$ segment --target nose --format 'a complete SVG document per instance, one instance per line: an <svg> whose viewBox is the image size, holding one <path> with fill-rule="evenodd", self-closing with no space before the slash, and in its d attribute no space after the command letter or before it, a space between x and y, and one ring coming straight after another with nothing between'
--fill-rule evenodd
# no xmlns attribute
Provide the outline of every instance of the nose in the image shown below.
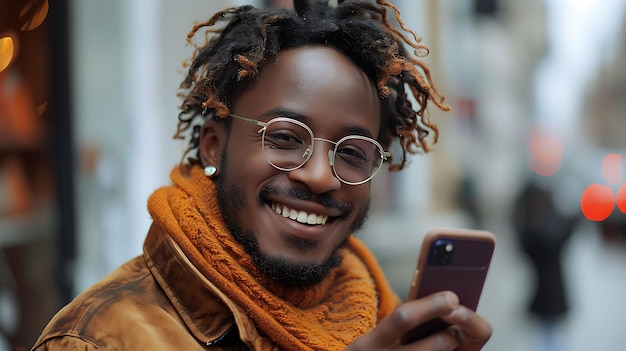
<svg viewBox="0 0 626 351"><path fill-rule="evenodd" d="M333 152L328 147L322 143L315 144L315 149L309 160L301 167L295 170L288 172L289 177L294 180L304 183L315 193L319 194L339 189L341 185L341 181L335 176L331 166L329 152Z"/></svg>

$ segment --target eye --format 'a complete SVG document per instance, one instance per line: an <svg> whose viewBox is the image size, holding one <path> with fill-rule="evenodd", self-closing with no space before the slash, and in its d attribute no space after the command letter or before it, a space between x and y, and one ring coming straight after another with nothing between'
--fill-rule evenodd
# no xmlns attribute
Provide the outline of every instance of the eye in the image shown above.
<svg viewBox="0 0 626 351"><path fill-rule="evenodd" d="M352 137L349 137L340 142L337 146L336 154L336 160L350 166L363 169L367 169L375 165L381 157L380 148L373 141L368 138L363 138L356 136Z"/></svg>
<svg viewBox="0 0 626 351"><path fill-rule="evenodd" d="M338 157L344 161L354 165L366 163L369 158L368 152L354 144L343 143L337 148L336 155Z"/></svg>
<svg viewBox="0 0 626 351"><path fill-rule="evenodd" d="M270 148L283 149L300 149L303 145L302 138L298 136L298 134L286 129L278 130L267 131L265 135L265 142Z"/></svg>

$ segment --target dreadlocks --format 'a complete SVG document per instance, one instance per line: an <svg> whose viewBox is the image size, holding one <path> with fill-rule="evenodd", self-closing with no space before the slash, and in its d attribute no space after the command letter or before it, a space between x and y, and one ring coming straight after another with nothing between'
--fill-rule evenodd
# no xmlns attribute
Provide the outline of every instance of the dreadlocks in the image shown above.
<svg viewBox="0 0 626 351"><path fill-rule="evenodd" d="M417 58L428 55L428 48L420 44L421 38L405 26L396 7L384 0L378 0L374 3L365 0L342 1L335 7L319 1L311 3L295 0L295 10L279 9L258 9L251 6L229 8L217 13L207 21L194 26L187 36L188 43L193 44L193 38L200 29L206 28L206 40L201 46L196 44L187 75L181 85L183 101L175 138L182 139L188 134L189 146L183 157L196 149L196 156L187 158L189 163L199 163L197 154L201 127L207 115L226 119L233 102L246 87L252 83L265 63L273 61L280 50L315 44L330 46L347 56L366 73L377 89L381 103L381 127L377 140L388 149L393 138L397 137L401 146L402 156L399 162L390 164L389 169L395 171L403 168L407 160L407 153L429 152L429 145L425 138L433 131L433 142L437 142L438 128L427 118L426 109L429 100L445 112L450 109L444 102L444 98L432 84L428 67ZM391 8L401 29L393 26L386 13ZM417 108L412 105L409 94L416 100ZM406 46L413 48L413 56L407 52Z"/></svg>

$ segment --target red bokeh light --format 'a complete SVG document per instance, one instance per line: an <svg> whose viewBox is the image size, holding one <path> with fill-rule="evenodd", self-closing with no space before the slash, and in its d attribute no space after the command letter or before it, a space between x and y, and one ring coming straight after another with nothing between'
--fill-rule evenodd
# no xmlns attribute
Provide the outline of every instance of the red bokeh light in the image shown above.
<svg viewBox="0 0 626 351"><path fill-rule="evenodd" d="M614 209L615 205L615 199L612 188L607 185L596 183L589 185L582 194L580 203L583 214L586 218L592 221L602 221L610 216Z"/></svg>
<svg viewBox="0 0 626 351"><path fill-rule="evenodd" d="M620 187L617 192L616 199L617 206L622 213L626 214L626 182L624 182Z"/></svg>

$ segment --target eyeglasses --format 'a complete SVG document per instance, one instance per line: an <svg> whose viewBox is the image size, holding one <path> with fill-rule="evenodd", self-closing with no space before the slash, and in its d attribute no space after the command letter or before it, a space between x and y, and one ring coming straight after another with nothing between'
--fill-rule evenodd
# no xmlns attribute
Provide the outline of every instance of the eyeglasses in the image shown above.
<svg viewBox="0 0 626 351"><path fill-rule="evenodd" d="M262 134L262 142L263 152L268 162L277 169L284 171L292 171L301 167L311 158L315 141L322 141L334 145L334 149L328 151L329 162L337 179L348 185L357 185L365 183L372 179L380 169L383 162L391 156L375 139L358 135L348 135L335 142L326 139L314 137L312 130L304 122L284 117L278 117L265 122L230 114L231 117L262 127L257 133Z"/></svg>

